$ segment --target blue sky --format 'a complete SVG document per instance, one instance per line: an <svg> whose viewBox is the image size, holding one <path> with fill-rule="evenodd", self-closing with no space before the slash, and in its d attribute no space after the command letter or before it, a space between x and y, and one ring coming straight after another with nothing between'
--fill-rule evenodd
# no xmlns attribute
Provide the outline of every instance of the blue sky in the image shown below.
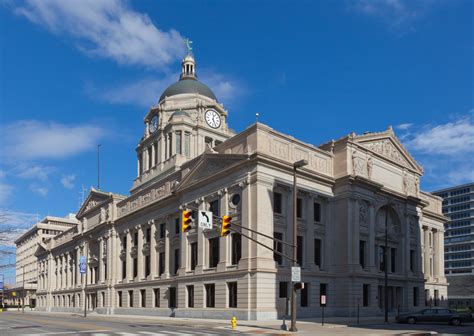
<svg viewBox="0 0 474 336"><path fill-rule="evenodd" d="M166 86L177 80L181 59L185 52L183 37L193 39L198 76L213 89L228 110L230 126L239 132L255 121L255 113L260 113L260 121L280 131L317 145L353 132L382 131L392 124L399 137L425 169L422 188L430 190L474 180L473 25L473 1L405 0L279 1L15 1L2 0L0 4L1 53L0 69L0 209L4 217L0 225L0 265L14 259L1 251L12 251L11 240L29 225L48 214L62 216L79 209L82 185L87 189L96 184L96 145L101 143L101 186L103 190L127 194L136 173L135 147L143 132L143 119L150 105L155 104ZM6 274L11 281L13 272Z"/></svg>

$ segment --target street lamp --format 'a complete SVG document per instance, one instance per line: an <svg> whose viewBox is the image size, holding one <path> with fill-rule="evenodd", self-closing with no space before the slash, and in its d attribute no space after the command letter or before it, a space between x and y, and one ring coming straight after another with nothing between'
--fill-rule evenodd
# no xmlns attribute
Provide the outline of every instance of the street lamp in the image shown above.
<svg viewBox="0 0 474 336"><path fill-rule="evenodd" d="M308 163L308 161L303 159L298 161L293 164L293 266L296 267L297 265L297 169L306 166ZM297 332L296 323L296 292L295 283L291 282L291 324L290 331Z"/></svg>

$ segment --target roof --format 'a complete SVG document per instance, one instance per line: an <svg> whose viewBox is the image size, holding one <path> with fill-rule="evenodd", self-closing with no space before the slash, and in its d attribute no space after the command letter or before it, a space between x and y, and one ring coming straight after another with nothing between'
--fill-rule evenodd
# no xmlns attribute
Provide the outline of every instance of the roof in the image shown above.
<svg viewBox="0 0 474 336"><path fill-rule="evenodd" d="M210 88L201 82L196 79L192 78L184 78L173 84L168 87L162 94L159 99L159 103L166 97L182 94L191 94L196 93L207 97L217 101L217 99L215 95Z"/></svg>
<svg viewBox="0 0 474 336"><path fill-rule="evenodd" d="M187 112L180 110L181 111L177 111L172 114L171 118L181 116L191 117L190 116Z"/></svg>

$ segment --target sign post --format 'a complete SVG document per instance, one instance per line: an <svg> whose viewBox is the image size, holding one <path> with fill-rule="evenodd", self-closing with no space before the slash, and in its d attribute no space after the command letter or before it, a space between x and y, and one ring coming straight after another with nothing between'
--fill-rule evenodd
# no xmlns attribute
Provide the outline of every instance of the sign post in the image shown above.
<svg viewBox="0 0 474 336"><path fill-rule="evenodd" d="M322 308L322 326L324 326L324 311L326 304L326 295L321 295L320 298L320 305Z"/></svg>
<svg viewBox="0 0 474 336"><path fill-rule="evenodd" d="M212 229L213 219L213 213L210 211L199 211L198 214L198 226L203 229Z"/></svg>
<svg viewBox="0 0 474 336"><path fill-rule="evenodd" d="M297 283L301 282L301 268L299 267L291 267L292 282Z"/></svg>
<svg viewBox="0 0 474 336"><path fill-rule="evenodd" d="M80 261L79 266L80 274L83 275L84 283L84 317L87 317L87 296L86 292L87 286L87 257L85 256L80 256Z"/></svg>

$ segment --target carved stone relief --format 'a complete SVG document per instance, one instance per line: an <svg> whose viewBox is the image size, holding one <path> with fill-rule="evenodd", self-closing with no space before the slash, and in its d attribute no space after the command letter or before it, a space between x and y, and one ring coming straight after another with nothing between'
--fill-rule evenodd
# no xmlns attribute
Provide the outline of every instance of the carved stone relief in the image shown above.
<svg viewBox="0 0 474 336"><path fill-rule="evenodd" d="M358 156L358 154L355 150L352 154L352 175L359 175L366 176L365 166L366 166L365 160L362 157Z"/></svg>
<svg viewBox="0 0 474 336"><path fill-rule="evenodd" d="M363 145L367 148L375 152L391 159L403 165L409 165L405 159L399 151L393 144L389 139L379 141L375 142L364 143Z"/></svg>
<svg viewBox="0 0 474 336"><path fill-rule="evenodd" d="M359 205L359 223L361 227L368 227L368 203L365 201L361 201Z"/></svg>

